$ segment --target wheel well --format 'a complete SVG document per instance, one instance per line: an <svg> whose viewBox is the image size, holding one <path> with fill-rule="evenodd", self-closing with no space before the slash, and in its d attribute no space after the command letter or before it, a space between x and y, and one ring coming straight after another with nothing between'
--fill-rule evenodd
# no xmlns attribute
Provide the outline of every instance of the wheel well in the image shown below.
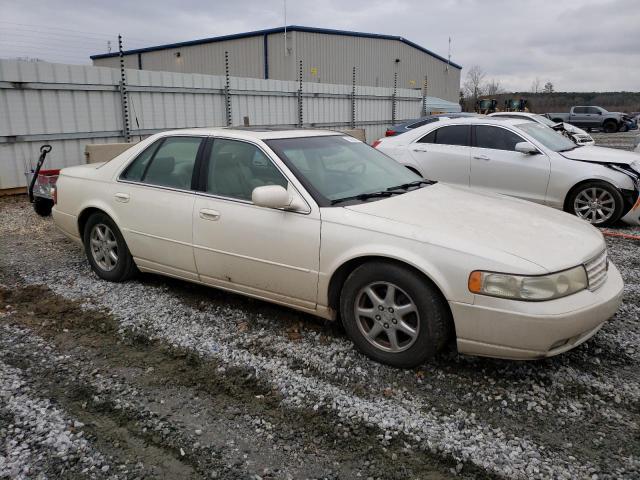
<svg viewBox="0 0 640 480"><path fill-rule="evenodd" d="M338 268L333 274L329 282L328 297L329 307L334 310L339 318L340 314L340 295L344 284L346 280L353 271L365 263L374 262L384 262L394 264L415 272L434 288L440 295L443 302L449 312L450 331L455 337L455 327L448 302L439 287L425 273L413 266L404 262L384 256L363 256L349 260Z"/></svg>
<svg viewBox="0 0 640 480"><path fill-rule="evenodd" d="M84 241L84 230L86 223L90 216L94 213L102 213L108 215L103 210L93 207L89 207L82 211L78 217L78 227L79 235L82 241Z"/></svg>

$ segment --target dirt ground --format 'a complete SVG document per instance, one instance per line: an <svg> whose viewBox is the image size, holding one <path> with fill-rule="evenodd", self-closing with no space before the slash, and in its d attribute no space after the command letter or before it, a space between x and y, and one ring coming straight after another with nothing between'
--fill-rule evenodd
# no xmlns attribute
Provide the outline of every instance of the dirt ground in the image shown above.
<svg viewBox="0 0 640 480"><path fill-rule="evenodd" d="M324 478L333 479L558 478L640 478L640 272L639 241L607 238L611 258L619 266L626 283L624 303L617 315L588 343L559 357L537 362L512 362L462 356L449 348L433 362L412 370L399 370L376 364L355 351L339 326L277 306L159 276L143 275L121 285L100 281L89 268L81 248L57 233L50 218L37 217L24 197L0 198L0 478L177 478L272 479ZM623 228L625 232L640 234L640 228Z"/></svg>

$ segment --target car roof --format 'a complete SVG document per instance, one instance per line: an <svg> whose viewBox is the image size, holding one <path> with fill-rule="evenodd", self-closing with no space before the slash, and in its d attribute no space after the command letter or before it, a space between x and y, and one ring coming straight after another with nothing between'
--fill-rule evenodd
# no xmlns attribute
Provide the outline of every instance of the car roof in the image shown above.
<svg viewBox="0 0 640 480"><path fill-rule="evenodd" d="M522 124L524 122L528 124L532 122L525 118L517 119L497 116L493 117L489 116L480 116L478 117L466 117L451 119L447 119L434 123L426 125L424 127L431 126L436 126L440 127L445 125L464 124L482 124L505 125L510 125L510 126ZM414 130L417 130L423 127L419 127Z"/></svg>
<svg viewBox="0 0 640 480"><path fill-rule="evenodd" d="M341 135L349 135L344 132L321 129L306 129L304 128L296 129L284 127L270 127L226 127L204 128L178 129L161 132L160 136L183 135L212 136L218 136L249 140L263 140L289 138Z"/></svg>
<svg viewBox="0 0 640 480"><path fill-rule="evenodd" d="M519 116L525 118L530 118L540 114L533 113L529 112L495 112L488 115L488 116L493 117L510 116L508 115L514 116L512 115Z"/></svg>

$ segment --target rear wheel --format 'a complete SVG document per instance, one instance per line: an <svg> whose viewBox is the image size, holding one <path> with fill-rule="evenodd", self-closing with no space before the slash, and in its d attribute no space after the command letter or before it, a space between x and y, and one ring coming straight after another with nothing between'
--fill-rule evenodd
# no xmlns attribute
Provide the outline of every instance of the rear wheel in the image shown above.
<svg viewBox="0 0 640 480"><path fill-rule="evenodd" d="M624 200L620 192L613 186L605 182L597 181L585 183L572 191L568 199L567 206L570 212L596 226L602 227L609 226L617 222L622 216L624 205Z"/></svg>
<svg viewBox="0 0 640 480"><path fill-rule="evenodd" d="M409 368L420 364L437 353L444 345L447 339L451 320L448 308L439 291L414 271L392 263L382 262L366 263L357 268L347 279L343 288L340 301L341 316L346 331L358 349L376 361L403 368Z"/></svg>
<svg viewBox="0 0 640 480"><path fill-rule="evenodd" d="M46 217L50 215L54 204L53 200L45 198L39 197L35 197L33 203L34 211L40 216Z"/></svg>
<svg viewBox="0 0 640 480"><path fill-rule="evenodd" d="M86 222L83 238L86 255L93 270L100 277L108 281L121 282L131 278L136 272L136 266L119 229L110 217L103 213L93 213Z"/></svg>

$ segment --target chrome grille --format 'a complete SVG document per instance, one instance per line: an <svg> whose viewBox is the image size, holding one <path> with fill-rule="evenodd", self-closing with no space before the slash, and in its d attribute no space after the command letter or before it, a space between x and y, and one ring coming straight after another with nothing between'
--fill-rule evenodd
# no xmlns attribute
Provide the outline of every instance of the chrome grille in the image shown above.
<svg viewBox="0 0 640 480"><path fill-rule="evenodd" d="M606 280L607 276L608 264L607 252L606 249L591 260L585 263L589 287L590 290L595 290L602 286Z"/></svg>

